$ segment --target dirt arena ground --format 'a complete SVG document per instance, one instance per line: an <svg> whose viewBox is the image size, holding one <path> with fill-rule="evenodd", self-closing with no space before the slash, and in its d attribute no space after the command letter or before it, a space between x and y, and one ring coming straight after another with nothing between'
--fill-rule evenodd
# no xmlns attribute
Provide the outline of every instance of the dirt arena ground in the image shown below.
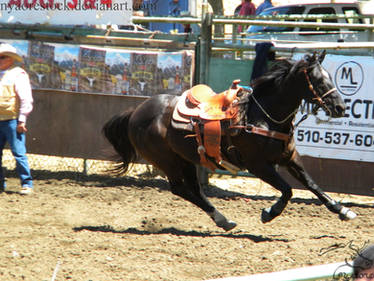
<svg viewBox="0 0 374 281"><path fill-rule="evenodd" d="M295 191L293 199L282 216L265 225L260 222L261 209L270 206L279 194L257 179L216 176L210 179L210 186L207 192L211 201L228 217L239 224L229 233L217 228L207 215L189 203L171 194L167 183L161 176L151 177L143 171L135 171L130 176L116 179L102 175L83 176L74 172L54 172L42 170L33 170L36 193L30 196L18 195L18 180L13 172L8 171L8 192L0 194L0 245L0 280L26 280L37 281L52 280L96 281L125 280L171 280L205 280L233 276L240 276L348 260L355 252L354 247L358 248L371 239L374 225L374 198L339 194L331 194L335 199L340 200L359 215L353 222L343 222L329 212L310 194L304 191Z"/></svg>

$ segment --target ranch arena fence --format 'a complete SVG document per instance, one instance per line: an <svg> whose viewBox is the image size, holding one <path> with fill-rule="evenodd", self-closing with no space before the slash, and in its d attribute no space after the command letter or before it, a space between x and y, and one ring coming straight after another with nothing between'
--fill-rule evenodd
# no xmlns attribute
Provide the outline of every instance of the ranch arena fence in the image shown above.
<svg viewBox="0 0 374 281"><path fill-rule="evenodd" d="M212 31L214 25L278 25L282 26L299 24L296 22L278 21L265 22L252 19L222 19L203 12L202 18L134 18L134 22L149 21L201 24L201 36L160 34L152 32L143 34L107 31L73 29L43 26L11 26L3 25L0 31L0 38L18 40L71 44L90 44L96 46L145 51L158 50L176 51L186 49L195 51L195 72L194 83L207 83L217 92L226 89L233 79L241 78L244 83L248 83L252 69L255 43L247 45L235 43L240 40L238 36L227 39L225 33L219 38ZM102 125L113 115L135 106L148 98L143 96L122 96L103 93L86 93L49 89L35 89L33 93L35 101L35 110L30 116L28 123L30 129L27 136L27 144L32 166L35 160L45 165L45 155L63 157L58 166L63 169L74 170L78 173L89 173L92 166L98 165L95 161L109 159L111 152L101 133ZM371 173L374 167L374 162L351 161L310 157L305 156L304 161L306 168L319 185L327 191L368 195L374 195ZM374 46L373 41L353 45L349 43L309 44L288 44L284 42L278 42L277 47L272 47L275 52L290 55L294 51L307 52L311 50L328 49L329 53L343 53L349 55L364 55L373 54ZM372 35L373 24L346 24L348 28L365 30ZM302 25L320 27L325 25L309 22ZM326 28L338 28L342 25L328 24ZM299 183L290 180L292 185L298 187ZM48 164L43 166L49 170ZM229 68L231 72L224 71Z"/></svg>

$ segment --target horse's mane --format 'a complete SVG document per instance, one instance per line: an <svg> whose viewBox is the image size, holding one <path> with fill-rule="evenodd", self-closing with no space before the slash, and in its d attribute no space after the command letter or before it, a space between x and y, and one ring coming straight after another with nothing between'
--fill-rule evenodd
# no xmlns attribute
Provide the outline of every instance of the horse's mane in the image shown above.
<svg viewBox="0 0 374 281"><path fill-rule="evenodd" d="M301 68L308 66L307 62L304 59L296 61L291 59L282 59L276 61L272 66L268 72L263 75L252 82L252 86L255 91L260 91L264 93L269 92L266 90L270 89L274 90L275 89L282 91L282 89L286 86L290 79L298 73Z"/></svg>

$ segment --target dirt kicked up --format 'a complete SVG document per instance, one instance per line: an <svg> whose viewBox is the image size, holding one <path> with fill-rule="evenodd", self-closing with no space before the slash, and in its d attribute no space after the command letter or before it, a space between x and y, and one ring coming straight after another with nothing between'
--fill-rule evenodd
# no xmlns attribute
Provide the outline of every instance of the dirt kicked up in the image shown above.
<svg viewBox="0 0 374 281"><path fill-rule="evenodd" d="M228 233L218 229L207 215L191 204L171 194L167 183L162 177L146 178L137 174L117 179L96 175L78 177L75 173L34 171L36 193L29 196L22 196L17 193L19 182L15 176L8 178L8 192L0 194L0 280L25 280L29 281L66 280L80 281L141 280L205 280L223 277L240 276L343 261L355 254L353 246L362 247L366 241L373 239L372 232L374 225L373 198L339 194L330 194L335 200L340 200L359 215L354 221L342 222L323 206L307 191L295 191L293 199L281 216L267 224L262 224L260 219L261 209L270 206L279 194L257 179L222 177L212 177L207 194L216 207L229 218L237 222L238 226Z"/></svg>

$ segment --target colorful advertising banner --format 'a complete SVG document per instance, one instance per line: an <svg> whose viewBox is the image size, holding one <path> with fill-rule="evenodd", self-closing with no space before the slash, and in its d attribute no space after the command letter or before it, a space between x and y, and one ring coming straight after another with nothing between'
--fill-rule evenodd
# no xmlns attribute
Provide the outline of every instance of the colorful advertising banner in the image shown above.
<svg viewBox="0 0 374 281"><path fill-rule="evenodd" d="M170 94L179 95L192 86L193 62L193 51L167 52L139 52L113 48L102 48L90 46L48 43L22 40L4 40L8 43L13 45L24 60L22 67L29 73L33 89L55 89L91 93L141 96L151 96L159 94Z"/></svg>
<svg viewBox="0 0 374 281"><path fill-rule="evenodd" d="M111 24L126 25L131 24L132 18L132 0L45 0L0 0L0 22L4 23L8 23L37 24L70 25L97 25L102 24L106 25Z"/></svg>
<svg viewBox="0 0 374 281"><path fill-rule="evenodd" d="M374 58L361 56L352 57L348 56L327 55L323 63L323 67L329 72L335 85L345 102L346 106L345 117L337 119L328 119L325 113L319 110L317 117L311 116L298 127L295 132L295 139L297 143L298 150L301 154L315 157L348 160L374 162L374 81L373 77L374 69ZM308 105L303 103L295 120L299 120L308 109Z"/></svg>

